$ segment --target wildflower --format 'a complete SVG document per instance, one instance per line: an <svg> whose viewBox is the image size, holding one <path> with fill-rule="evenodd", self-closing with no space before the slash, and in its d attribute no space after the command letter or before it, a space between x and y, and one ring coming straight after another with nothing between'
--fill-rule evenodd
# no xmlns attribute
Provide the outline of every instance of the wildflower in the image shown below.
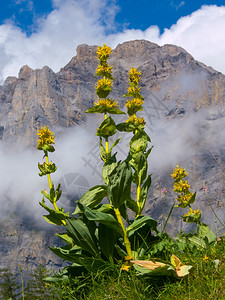
<svg viewBox="0 0 225 300"><path fill-rule="evenodd" d="M98 80L97 84L95 85L96 93L99 97L100 98L106 98L112 89L112 80L107 78L104 76L103 78Z"/></svg>
<svg viewBox="0 0 225 300"><path fill-rule="evenodd" d="M104 108L116 108L120 105L117 104L117 101L113 100L112 100L109 98L105 99L99 99L99 101L94 103L96 107L97 106L100 106Z"/></svg>
<svg viewBox="0 0 225 300"><path fill-rule="evenodd" d="M206 186L203 186L203 191L205 191L206 193L207 189Z"/></svg>
<svg viewBox="0 0 225 300"><path fill-rule="evenodd" d="M166 196L167 191L168 190L164 187L162 191L162 194L163 192Z"/></svg>
<svg viewBox="0 0 225 300"><path fill-rule="evenodd" d="M97 58L101 61L99 62L103 61L106 61L109 57L109 56L111 53L111 48L105 44L101 47L101 46L98 47L97 52Z"/></svg>
<svg viewBox="0 0 225 300"><path fill-rule="evenodd" d="M189 192L185 194L183 194L178 196L176 200L180 203L177 205L183 208L187 207L188 206L193 203L194 203L195 198L196 194L197 193L192 194L194 193Z"/></svg>
<svg viewBox="0 0 225 300"><path fill-rule="evenodd" d="M190 212L188 212L182 216L183 220L184 221L190 223L197 223L199 220L200 222L201 214L200 212L199 209L195 210L192 210L191 206L189 211Z"/></svg>
<svg viewBox="0 0 225 300"><path fill-rule="evenodd" d="M135 83L133 84L138 85L141 77L141 72L138 72L137 69L132 67L130 70L129 74L129 78L130 82Z"/></svg>
<svg viewBox="0 0 225 300"><path fill-rule="evenodd" d="M126 103L127 111L128 111L128 115L131 116L135 114L136 114L137 111L143 110L143 107L142 106L144 102L142 99L138 98L133 98L132 100L128 100Z"/></svg>
<svg viewBox="0 0 225 300"><path fill-rule="evenodd" d="M188 192L188 191L190 187L190 186L187 181L180 180L179 182L175 182L174 185L174 191L179 193L184 192L182 193Z"/></svg>
<svg viewBox="0 0 225 300"><path fill-rule="evenodd" d="M97 69L96 70L96 74L94 75L99 76L104 76L108 78L113 80L113 78L111 74L113 66L110 66L106 63L101 64L103 65L98 65Z"/></svg>
<svg viewBox="0 0 225 300"><path fill-rule="evenodd" d="M54 140L55 136L54 135L48 128L48 126L44 126L40 128L36 134L38 135L37 148L40 150L49 151L53 152L54 151L54 147L50 145L55 144Z"/></svg>
<svg viewBox="0 0 225 300"><path fill-rule="evenodd" d="M208 258L206 254L203 259L203 261L207 262L209 258L209 256Z"/></svg>
<svg viewBox="0 0 225 300"><path fill-rule="evenodd" d="M132 124L138 127L139 126L140 126L144 127L146 123L144 119L145 118L136 117L138 116L132 115L134 116L130 116L126 121L126 123Z"/></svg>
<svg viewBox="0 0 225 300"><path fill-rule="evenodd" d="M174 171L171 175L172 178L176 181L180 181L181 179L186 177L187 176L188 176L187 172L184 170L186 169L180 168L177 164L176 167Z"/></svg>

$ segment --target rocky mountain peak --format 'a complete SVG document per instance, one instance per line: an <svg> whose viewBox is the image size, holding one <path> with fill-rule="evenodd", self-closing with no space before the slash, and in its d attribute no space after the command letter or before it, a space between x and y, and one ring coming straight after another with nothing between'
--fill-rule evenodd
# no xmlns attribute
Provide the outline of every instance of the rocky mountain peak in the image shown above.
<svg viewBox="0 0 225 300"><path fill-rule="evenodd" d="M22 67L19 72L18 77L20 79L25 79L29 78L31 74L33 71L34 70L27 65L26 65Z"/></svg>

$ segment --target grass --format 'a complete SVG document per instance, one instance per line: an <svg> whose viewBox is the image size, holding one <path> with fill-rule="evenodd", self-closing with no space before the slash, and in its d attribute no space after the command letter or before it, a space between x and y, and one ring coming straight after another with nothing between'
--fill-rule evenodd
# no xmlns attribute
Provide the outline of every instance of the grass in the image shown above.
<svg viewBox="0 0 225 300"><path fill-rule="evenodd" d="M102 273L95 275L82 276L78 278L74 278L70 283L64 283L58 286L58 299L111 300L145 300L149 299L176 300L181 299L185 300L192 299L198 300L211 299L225 299L225 291L224 287L225 281L225 240L221 238L219 242L213 247L193 253L179 253L179 257L183 263L193 266L189 275L182 279L163 277L138 276L132 271L128 272L122 272L117 271L113 274L108 274Z"/></svg>

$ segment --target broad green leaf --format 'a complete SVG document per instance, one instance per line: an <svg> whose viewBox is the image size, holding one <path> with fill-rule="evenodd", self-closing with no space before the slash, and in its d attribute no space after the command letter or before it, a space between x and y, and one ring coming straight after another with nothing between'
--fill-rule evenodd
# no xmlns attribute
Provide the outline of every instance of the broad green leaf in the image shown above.
<svg viewBox="0 0 225 300"><path fill-rule="evenodd" d="M193 267L190 265L181 265L183 266L179 267L176 271L178 277L183 277L189 274L189 270Z"/></svg>
<svg viewBox="0 0 225 300"><path fill-rule="evenodd" d="M213 232L209 227L209 226L203 223L199 223L197 226L197 233L198 237L204 239L204 240L206 239L209 245L210 244L216 242L217 239L215 234Z"/></svg>
<svg viewBox="0 0 225 300"><path fill-rule="evenodd" d="M60 234L56 234L58 233L54 234L59 237L65 242L68 244L73 244L73 242L72 238L67 235L66 233Z"/></svg>
<svg viewBox="0 0 225 300"><path fill-rule="evenodd" d="M148 145L147 143L151 141L148 135L143 131L140 131L134 135L130 141L130 149L132 153L137 153L141 151L146 151Z"/></svg>
<svg viewBox="0 0 225 300"><path fill-rule="evenodd" d="M151 175L149 175L145 181L142 187L141 188L140 196L139 201L140 209L140 213L141 213L145 205L146 200L149 188L150 188L151 184Z"/></svg>
<svg viewBox="0 0 225 300"><path fill-rule="evenodd" d="M130 165L126 162L125 161L123 162L118 164L116 167L109 176L109 181L107 189L108 198L110 203L115 207L113 208L118 208L129 198L130 198L131 191L132 173Z"/></svg>
<svg viewBox="0 0 225 300"><path fill-rule="evenodd" d="M199 249L206 248L207 246L207 245L204 239L197 236L198 235L194 235L190 237L188 237L188 239L189 241L195 245L197 245L195 246Z"/></svg>
<svg viewBox="0 0 225 300"><path fill-rule="evenodd" d="M132 167L133 167L135 171L133 175L133 182L137 184L142 184L142 183L146 177L147 173L148 165L147 160L143 152L139 152L136 157L132 162Z"/></svg>
<svg viewBox="0 0 225 300"><path fill-rule="evenodd" d="M178 257L176 257L173 253L171 257L171 262L172 266L176 269L177 276L179 277L183 277L189 274L189 270L193 267L192 266L188 265L183 265L183 264Z"/></svg>
<svg viewBox="0 0 225 300"><path fill-rule="evenodd" d="M169 276L176 272L175 271L170 265L166 264L157 267L153 269L149 269L144 267L137 264L135 264L133 265L135 269L138 273L140 275L160 276ZM157 264L156 262L155 264Z"/></svg>
<svg viewBox="0 0 225 300"><path fill-rule="evenodd" d="M136 202L136 201L131 198L127 199L126 203L127 207L137 214L138 214L139 208Z"/></svg>
<svg viewBox="0 0 225 300"><path fill-rule="evenodd" d="M48 247L51 251L59 257L66 261L70 261L71 262L80 264L80 258L84 256L83 255L76 252L78 252L77 250L73 250L68 247L69 246L65 246L63 247L53 247L55 248Z"/></svg>
<svg viewBox="0 0 225 300"><path fill-rule="evenodd" d="M85 111L85 113L102 113L119 114L125 114L124 112L116 108L109 107L105 107L100 105L95 105L97 106L94 106Z"/></svg>
<svg viewBox="0 0 225 300"><path fill-rule="evenodd" d="M109 181L108 176L109 178L109 176L115 168L117 166L116 157L116 152L104 165L102 169L102 177L105 184L108 185Z"/></svg>
<svg viewBox="0 0 225 300"><path fill-rule="evenodd" d="M102 137L106 138L115 134L116 132L116 125L113 119L110 116L102 122L97 130L97 131L96 135Z"/></svg>
<svg viewBox="0 0 225 300"><path fill-rule="evenodd" d="M78 202L88 207L92 208L98 205L103 199L103 198L107 196L107 186L103 185L97 185L88 190L81 198ZM78 205L77 205L75 210L73 214L77 214L81 212Z"/></svg>
<svg viewBox="0 0 225 300"><path fill-rule="evenodd" d="M152 218L148 216L141 216L139 217L133 221L133 223L128 227L127 228L127 232L130 237L136 230L137 230L146 224L150 224L148 225L152 227L152 230L157 231L157 221Z"/></svg>
<svg viewBox="0 0 225 300"><path fill-rule="evenodd" d="M134 124L130 124L125 122L123 123L117 124L116 126L117 130L121 131L122 132L133 132L138 129Z"/></svg>
<svg viewBox="0 0 225 300"><path fill-rule="evenodd" d="M100 223L98 229L99 244L102 252L109 260L109 257L113 257L114 248L117 237L118 236L116 231L109 227L104 225L105 224Z"/></svg>
<svg viewBox="0 0 225 300"><path fill-rule="evenodd" d="M51 224L60 226L64 225L62 221L64 220L65 221L68 216L69 218L69 213L65 213L62 211L56 211L56 210L49 207L45 205L44 201L38 203L49 212L49 215L44 215L43 217L47 222Z"/></svg>
<svg viewBox="0 0 225 300"><path fill-rule="evenodd" d="M103 224L115 230L122 236L123 236L123 233L121 225L118 222L111 214L97 211L96 210L92 210L87 207L83 206L82 204L77 204L81 207L80 208L84 213L84 214L88 220ZM80 206L82 205L82 207Z"/></svg>
<svg viewBox="0 0 225 300"><path fill-rule="evenodd" d="M73 240L75 245L77 245L92 255L97 256L98 254L98 249L97 240L94 233L89 230L88 226L81 219L71 218L67 218L66 221L66 227L67 233Z"/></svg>

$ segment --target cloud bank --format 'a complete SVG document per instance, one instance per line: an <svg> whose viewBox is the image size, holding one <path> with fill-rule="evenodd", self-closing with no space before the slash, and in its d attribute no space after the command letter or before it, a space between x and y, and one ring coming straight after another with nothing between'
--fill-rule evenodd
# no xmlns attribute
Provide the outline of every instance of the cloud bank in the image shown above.
<svg viewBox="0 0 225 300"><path fill-rule="evenodd" d="M76 55L76 47L80 44L86 43L90 45L107 43L114 48L120 43L131 40L140 39L145 39L160 45L168 44L174 44L183 47L196 59L204 63L225 74L225 41L224 37L225 19L225 6L218 7L215 5L205 6L189 15L181 18L169 29L165 29L161 36L158 26L151 26L146 31L138 30L123 30L121 33L116 31L117 25L114 20L114 18L119 8L112 2L105 0L63 0L54 0L53 5L54 9L47 16L37 19L35 25L36 31L28 37L19 27L8 21L0 26L0 84L3 83L7 76L17 76L19 70L22 66L27 64L32 68L41 68L46 65L50 67L56 72L67 63L72 57Z"/></svg>

